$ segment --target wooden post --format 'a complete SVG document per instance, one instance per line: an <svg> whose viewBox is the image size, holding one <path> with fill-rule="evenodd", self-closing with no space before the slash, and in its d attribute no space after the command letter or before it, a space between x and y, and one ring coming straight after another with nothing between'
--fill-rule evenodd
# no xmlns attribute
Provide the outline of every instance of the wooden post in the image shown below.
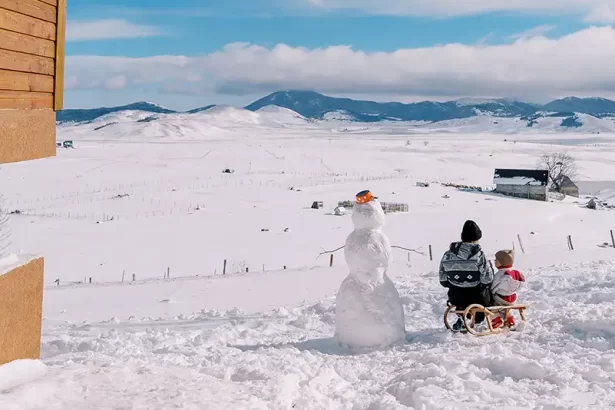
<svg viewBox="0 0 615 410"><path fill-rule="evenodd" d="M330 257L330 267L334 266L333 265L334 258L334 254L331 254Z"/></svg>
<svg viewBox="0 0 615 410"><path fill-rule="evenodd" d="M519 233L517 236L520 246L521 249L523 254L525 254L524 245L523 247L522 241Z"/></svg>
<svg viewBox="0 0 615 410"><path fill-rule="evenodd" d="M125 271L124 269L122 276L122 282L124 282L125 275Z"/></svg>
<svg viewBox="0 0 615 410"><path fill-rule="evenodd" d="M89 277L89 282L91 285L92 281L92 277Z"/></svg>
<svg viewBox="0 0 615 410"><path fill-rule="evenodd" d="M170 279L170 266L169 268L168 266L166 275L167 279Z"/></svg>
<svg viewBox="0 0 615 410"><path fill-rule="evenodd" d="M409 264L410 261L410 252L408 252L407 255L407 260Z"/></svg>
<svg viewBox="0 0 615 410"><path fill-rule="evenodd" d="M226 273L227 260L225 258L223 265L223 275L227 274Z"/></svg>
<svg viewBox="0 0 615 410"><path fill-rule="evenodd" d="M249 273L249 269L250 268L246 267L246 273Z"/></svg>
<svg viewBox="0 0 615 410"><path fill-rule="evenodd" d="M568 242L570 250L574 250L574 248L571 235L568 235Z"/></svg>
<svg viewBox="0 0 615 410"><path fill-rule="evenodd" d="M136 281L136 274L133 273L132 276L132 280L133 282Z"/></svg>
<svg viewBox="0 0 615 410"><path fill-rule="evenodd" d="M429 245L429 251L430 261L433 261L433 258L432 247L433 246Z"/></svg>
<svg viewBox="0 0 615 410"><path fill-rule="evenodd" d="M611 230L610 233L612 241L613 246L615 249L615 238L613 230Z"/></svg>

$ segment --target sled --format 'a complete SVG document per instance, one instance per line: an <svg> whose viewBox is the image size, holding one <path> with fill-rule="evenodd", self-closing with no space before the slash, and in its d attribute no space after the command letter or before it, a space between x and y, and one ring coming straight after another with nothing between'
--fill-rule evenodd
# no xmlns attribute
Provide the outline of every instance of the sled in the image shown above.
<svg viewBox="0 0 615 410"><path fill-rule="evenodd" d="M452 331L452 326L449 322L449 315L453 314L463 318L466 329L461 333L469 333L475 336L482 336L493 335L507 332L513 329L505 323L500 327L496 329L492 327L492 320L502 311L518 311L521 321L526 322L525 310L528 306L520 304L508 306L495 306L485 307L479 304L472 304L464 310L457 310L455 306L449 305L445 311L444 316L444 322L447 329ZM487 329L483 331L478 331L474 328L475 322L475 314L481 312L485 314L485 321L487 325Z"/></svg>

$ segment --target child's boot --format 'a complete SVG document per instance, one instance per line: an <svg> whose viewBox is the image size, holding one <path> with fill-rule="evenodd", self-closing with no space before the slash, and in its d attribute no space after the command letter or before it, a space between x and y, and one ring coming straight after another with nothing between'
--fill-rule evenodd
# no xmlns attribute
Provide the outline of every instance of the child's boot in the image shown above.
<svg viewBox="0 0 615 410"><path fill-rule="evenodd" d="M466 327L463 319L461 318L463 317L458 317L457 321L453 324L452 329L455 332L459 332L466 331Z"/></svg>

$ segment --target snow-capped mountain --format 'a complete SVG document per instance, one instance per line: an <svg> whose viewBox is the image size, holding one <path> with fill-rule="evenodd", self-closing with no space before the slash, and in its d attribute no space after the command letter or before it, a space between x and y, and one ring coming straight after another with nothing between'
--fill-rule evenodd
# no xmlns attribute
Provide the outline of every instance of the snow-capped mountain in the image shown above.
<svg viewBox="0 0 615 410"><path fill-rule="evenodd" d="M539 123L566 129L581 129L587 124L597 125L592 119L600 119L598 129L615 129L615 101L602 98L586 98L568 97L541 105L510 99L490 99L464 98L447 102L438 102L428 101L413 103L388 102L387 103L331 97L312 91L297 91L289 90L276 92L258 100L241 109L242 123L250 116L250 112L265 114L270 118L282 115L286 124L293 117L293 122L318 121L337 121L369 123L387 122L438 123L437 127L453 124L458 124L460 120L482 117L494 118L494 121L474 121L470 123L498 124L498 119L515 119L515 127L540 128ZM107 124L113 122L123 122L132 118L140 122L156 121L161 115L172 114L192 115L208 113L219 116L222 111L227 117L231 111L229 107L209 105L184 112L174 111L153 103L139 102L130 105L81 110L77 109L60 111L57 115L58 124L73 123L85 123L104 120ZM249 121L259 122L255 117ZM276 107L286 110L281 111L271 107ZM468 124L467 120L460 123Z"/></svg>

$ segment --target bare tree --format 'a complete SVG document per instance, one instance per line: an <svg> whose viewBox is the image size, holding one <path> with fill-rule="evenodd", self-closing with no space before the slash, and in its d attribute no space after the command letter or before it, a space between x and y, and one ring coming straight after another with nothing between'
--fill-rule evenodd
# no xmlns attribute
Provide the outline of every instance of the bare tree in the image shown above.
<svg viewBox="0 0 615 410"><path fill-rule="evenodd" d="M9 214L8 210L5 206L4 199L0 193L0 258L4 257L8 251L11 244L11 232L9 224Z"/></svg>
<svg viewBox="0 0 615 410"><path fill-rule="evenodd" d="M578 176L577 167L575 159L567 153L563 152L557 152L553 153L546 153L541 156L538 163L538 167L549 171L549 180L552 191L560 192L563 183L566 177L573 180Z"/></svg>

